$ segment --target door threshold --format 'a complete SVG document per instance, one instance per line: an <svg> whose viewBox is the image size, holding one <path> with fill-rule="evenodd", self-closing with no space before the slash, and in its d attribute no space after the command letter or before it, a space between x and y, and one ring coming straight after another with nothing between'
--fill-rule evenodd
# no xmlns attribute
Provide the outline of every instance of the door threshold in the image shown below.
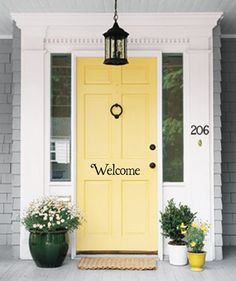
<svg viewBox="0 0 236 281"><path fill-rule="evenodd" d="M159 259L157 251L147 252L134 252L108 251L96 252L98 251L78 251L76 254L75 259L78 259L82 257L122 257L126 258L130 257L139 258L157 258Z"/></svg>
<svg viewBox="0 0 236 281"><path fill-rule="evenodd" d="M88 255L101 254L117 255L121 254L122 255L140 255L157 255L158 253L158 251L135 251L111 250L93 251L95 250L88 250L84 251L78 251L75 253L80 254L84 254Z"/></svg>

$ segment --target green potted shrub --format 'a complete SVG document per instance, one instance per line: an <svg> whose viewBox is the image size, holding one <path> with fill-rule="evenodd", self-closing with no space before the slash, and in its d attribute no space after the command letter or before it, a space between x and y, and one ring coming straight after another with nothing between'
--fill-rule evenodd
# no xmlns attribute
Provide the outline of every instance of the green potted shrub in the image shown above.
<svg viewBox="0 0 236 281"><path fill-rule="evenodd" d="M22 222L26 228L30 232L29 239L29 246L32 257L38 267L56 267L61 266L66 256L68 249L68 244L66 234L70 231L76 230L82 222L83 218L80 212L74 206L67 202L60 200L55 197L44 197L40 199L32 201L29 205L23 218Z"/></svg>
<svg viewBox="0 0 236 281"><path fill-rule="evenodd" d="M206 251L203 251L205 239L207 234L209 230L209 226L207 223L201 222L195 222L190 226L189 226L187 230L186 230L182 228L182 232L185 236L184 240L186 241L188 248L188 254L187 252L190 267L192 271L202 271L205 264Z"/></svg>
<svg viewBox="0 0 236 281"><path fill-rule="evenodd" d="M174 203L174 199L172 199L167 202L167 206L165 208L164 212L161 212L161 217L160 221L163 233L162 233L164 237L171 239L168 244L169 260L170 264L175 265L183 265L187 264L187 249L186 242L183 240L185 236L184 237L183 229L187 230L194 220L197 213L192 213L190 209L187 205L182 205L180 202L178 206Z"/></svg>

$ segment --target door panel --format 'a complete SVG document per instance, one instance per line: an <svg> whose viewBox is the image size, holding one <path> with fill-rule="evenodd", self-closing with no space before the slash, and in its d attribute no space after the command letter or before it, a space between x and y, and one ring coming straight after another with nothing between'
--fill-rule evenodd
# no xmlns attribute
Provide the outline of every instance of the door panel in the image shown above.
<svg viewBox="0 0 236 281"><path fill-rule="evenodd" d="M148 111L148 96L143 94L134 94L130 95L128 94L124 94L122 100L123 108L129 109L124 112L124 119L122 123L122 158L125 159L137 158L141 159L146 157L147 148L148 144L147 144L149 120ZM134 126L138 121L138 125ZM142 115L142 118L138 117Z"/></svg>
<svg viewBox="0 0 236 281"><path fill-rule="evenodd" d="M148 73L147 69L144 69L142 64L139 63L141 62L133 62L134 64L128 68L126 66L123 70L122 68L122 83L125 84L134 84L138 85L143 84L148 84L149 72Z"/></svg>
<svg viewBox="0 0 236 281"><path fill-rule="evenodd" d="M77 251L127 251L131 252L146 251L157 251L157 169L150 169L149 162L157 162L157 153L148 149L151 143L157 144L157 121L156 104L157 94L156 67L157 63L155 58L130 58L129 65L121 66L111 66L103 65L101 58L77 58L77 65L77 204L84 212L86 221L77 233ZM123 107L123 113L117 120L110 114L110 107L117 102Z"/></svg>
<svg viewBox="0 0 236 281"><path fill-rule="evenodd" d="M148 214L147 210L149 201L148 190L148 183L144 181L124 181L122 184L122 235L146 235L147 226Z"/></svg>
<svg viewBox="0 0 236 281"><path fill-rule="evenodd" d="M86 230L86 234L93 235L97 235L102 234L108 235L111 231L111 205L112 201L111 194L111 181L86 181L85 183L84 206L84 210L86 214L86 219L89 223L87 225Z"/></svg>
<svg viewBox="0 0 236 281"><path fill-rule="evenodd" d="M84 97L84 101L85 119L84 121L86 125L85 130L85 149L86 153L85 158L88 159L98 158L102 158L106 159L110 157L110 153L111 149L110 145L111 133L111 129L110 131L111 125L108 116L107 108L109 108L110 104L110 98L109 94L105 95L86 94ZM96 141L96 145L94 145L95 139Z"/></svg>
<svg viewBox="0 0 236 281"><path fill-rule="evenodd" d="M84 78L85 84L96 84L94 85L101 84L110 84L112 83L112 79L111 72L107 69L104 68L103 65L99 65L93 66L95 65L91 65L89 66L85 66L84 71L85 69Z"/></svg>

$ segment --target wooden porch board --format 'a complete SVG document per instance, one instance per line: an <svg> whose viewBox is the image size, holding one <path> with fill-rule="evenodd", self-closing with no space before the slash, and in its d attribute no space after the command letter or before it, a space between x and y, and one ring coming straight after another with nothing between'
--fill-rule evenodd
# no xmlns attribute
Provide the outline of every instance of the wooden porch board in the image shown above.
<svg viewBox="0 0 236 281"><path fill-rule="evenodd" d="M224 252L224 261L208 262L207 261L205 269L202 273L191 272L188 265L186 266L173 266L169 265L168 261L158 261L158 270L152 271L127 271L101 270L97 271L93 270L78 270L77 266L78 260L72 260L67 258L63 266L55 269L49 269L37 268L33 261L27 261L15 260L8 256L6 251L4 251L0 246L0 281L81 281L148 281L217 281L234 281L236 274L236 247L228 247Z"/></svg>

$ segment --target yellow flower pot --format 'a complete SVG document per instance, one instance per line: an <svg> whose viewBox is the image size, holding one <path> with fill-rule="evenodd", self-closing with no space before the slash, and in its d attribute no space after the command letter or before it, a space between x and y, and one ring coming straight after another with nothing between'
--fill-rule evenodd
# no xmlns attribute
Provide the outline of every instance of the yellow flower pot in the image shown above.
<svg viewBox="0 0 236 281"><path fill-rule="evenodd" d="M198 253L188 252L187 254L189 262L190 268L193 272L194 271L198 272L203 271L203 268L205 264L206 252Z"/></svg>

